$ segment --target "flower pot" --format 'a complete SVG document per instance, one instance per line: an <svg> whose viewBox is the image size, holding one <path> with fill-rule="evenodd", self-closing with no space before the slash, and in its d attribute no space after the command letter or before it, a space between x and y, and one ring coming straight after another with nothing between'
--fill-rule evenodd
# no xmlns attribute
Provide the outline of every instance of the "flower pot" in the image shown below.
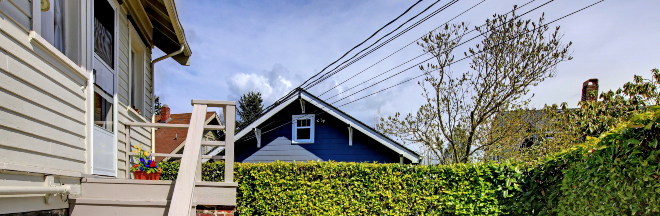
<svg viewBox="0 0 660 216"><path fill-rule="evenodd" d="M135 171L134 173L133 171L134 179L144 180L147 180L148 178L147 173L142 171Z"/></svg>
<svg viewBox="0 0 660 216"><path fill-rule="evenodd" d="M153 173L147 174L147 180L160 180L160 177L161 173L159 172L155 172L157 173Z"/></svg>

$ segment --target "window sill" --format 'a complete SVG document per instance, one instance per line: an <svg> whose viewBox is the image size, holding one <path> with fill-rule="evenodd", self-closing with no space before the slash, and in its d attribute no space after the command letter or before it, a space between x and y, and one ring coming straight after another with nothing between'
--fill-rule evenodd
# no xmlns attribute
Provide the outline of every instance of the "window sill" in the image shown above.
<svg viewBox="0 0 660 216"><path fill-rule="evenodd" d="M290 143L295 144L314 144L314 141L293 141Z"/></svg>
<svg viewBox="0 0 660 216"><path fill-rule="evenodd" d="M87 80L90 78L88 73L85 72L82 68L77 65L66 56L38 34L34 31L30 31L29 33L29 37L31 41L35 41L36 43L40 45L47 50L54 56L70 68L74 70L79 75Z"/></svg>
<svg viewBox="0 0 660 216"><path fill-rule="evenodd" d="M138 117L140 121L147 123L151 123L151 121L147 121L145 117L138 113L134 110L133 109L132 107L128 106L127 107L127 112L133 114L133 115Z"/></svg>

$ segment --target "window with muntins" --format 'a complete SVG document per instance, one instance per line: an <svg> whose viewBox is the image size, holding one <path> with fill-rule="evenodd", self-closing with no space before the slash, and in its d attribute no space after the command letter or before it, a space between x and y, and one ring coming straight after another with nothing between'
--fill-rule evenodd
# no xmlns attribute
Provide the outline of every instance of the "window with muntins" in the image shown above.
<svg viewBox="0 0 660 216"><path fill-rule="evenodd" d="M94 54L93 65L94 97L94 123L98 126L112 133L114 127L113 122L115 116L113 116L113 109L115 89L115 70L114 72L115 56L114 54L115 46L114 34L115 30L115 10L107 0L94 0Z"/></svg>
<svg viewBox="0 0 660 216"><path fill-rule="evenodd" d="M292 115L292 143L314 143L314 136L315 128L314 121L315 115L311 114L304 115Z"/></svg>

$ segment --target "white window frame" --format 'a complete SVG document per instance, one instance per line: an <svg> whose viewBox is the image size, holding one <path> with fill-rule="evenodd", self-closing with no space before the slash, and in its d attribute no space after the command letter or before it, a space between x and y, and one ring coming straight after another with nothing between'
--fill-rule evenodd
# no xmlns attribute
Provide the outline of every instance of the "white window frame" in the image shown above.
<svg viewBox="0 0 660 216"><path fill-rule="evenodd" d="M113 80L114 78L114 92L112 95L113 111L113 129L112 133L113 139L113 161L115 161L113 171L115 172L110 172L94 169L94 146L93 141L90 147L91 156L90 159L90 170L92 174L112 176L117 177L118 175L118 169L116 161L118 160L117 154L118 136L118 86L118 46L118 18L119 14L117 4L115 0L106 0L112 8L114 12L114 29L113 33L114 35L113 48L114 52L113 57L113 67L112 68L95 53L94 48L94 35L93 31L94 27L93 22L89 27L92 33L88 40L91 44L91 64L94 69L94 58L98 58L102 65L103 66L114 72ZM90 5L88 13L90 16L87 18L93 21L94 17L94 1L90 1ZM97 86L93 85L94 79L90 79L90 86L96 91ZM93 98L92 99L91 98L92 103L90 107L92 110L94 109ZM93 138L94 133L90 134ZM91 94L92 98L95 94Z"/></svg>
<svg viewBox="0 0 660 216"><path fill-rule="evenodd" d="M129 95L128 101L128 105L130 109L134 106L141 111L141 115L146 118L146 113L147 115L145 104L146 104L145 89L146 74L145 69L145 61L146 57L147 49L142 41L133 25L129 23L129 33L130 37L129 42L130 49L129 54L129 82L128 91ZM134 80L135 75L134 73L139 73L141 80ZM133 85L136 84L135 88L135 92L133 92ZM134 59L131 53L136 54ZM134 105L133 103L134 99L136 101ZM135 60L134 64L133 64L132 60Z"/></svg>
<svg viewBox="0 0 660 216"><path fill-rule="evenodd" d="M315 115L313 114L304 114L302 115L292 115L292 143L295 144L310 144L314 143L315 139ZM310 128L310 139L297 139L297 129L299 129L300 128ZM300 127L297 126L297 120L301 120L299 119L309 119L310 121L310 126L306 126Z"/></svg>

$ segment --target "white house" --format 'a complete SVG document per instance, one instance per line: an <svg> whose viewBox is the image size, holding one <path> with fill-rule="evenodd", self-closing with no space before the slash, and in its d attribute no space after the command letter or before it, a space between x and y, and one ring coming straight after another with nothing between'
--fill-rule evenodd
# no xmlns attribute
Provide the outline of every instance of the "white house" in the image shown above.
<svg viewBox="0 0 660 216"><path fill-rule="evenodd" d="M182 65L189 65L192 52L187 43L183 29L179 21L174 0L0 0L0 214L58 209L65 209L75 205L93 205L94 199L82 199L92 195L92 183L99 184L130 185L131 182L102 182L104 178L124 180L131 177L126 169L131 147L125 144L125 124L132 122L152 123L154 96L154 63L171 57ZM140 143L148 149L153 139L153 129L149 127L133 127L128 130L133 144ZM152 60L152 50L156 47L168 54ZM96 202L110 207L121 202L104 202L102 197L96 197ZM164 208L169 201L163 198L156 204ZM114 214L120 211L95 213L95 215ZM73 210L71 215L83 215ZM82 206L77 209L90 209Z"/></svg>

